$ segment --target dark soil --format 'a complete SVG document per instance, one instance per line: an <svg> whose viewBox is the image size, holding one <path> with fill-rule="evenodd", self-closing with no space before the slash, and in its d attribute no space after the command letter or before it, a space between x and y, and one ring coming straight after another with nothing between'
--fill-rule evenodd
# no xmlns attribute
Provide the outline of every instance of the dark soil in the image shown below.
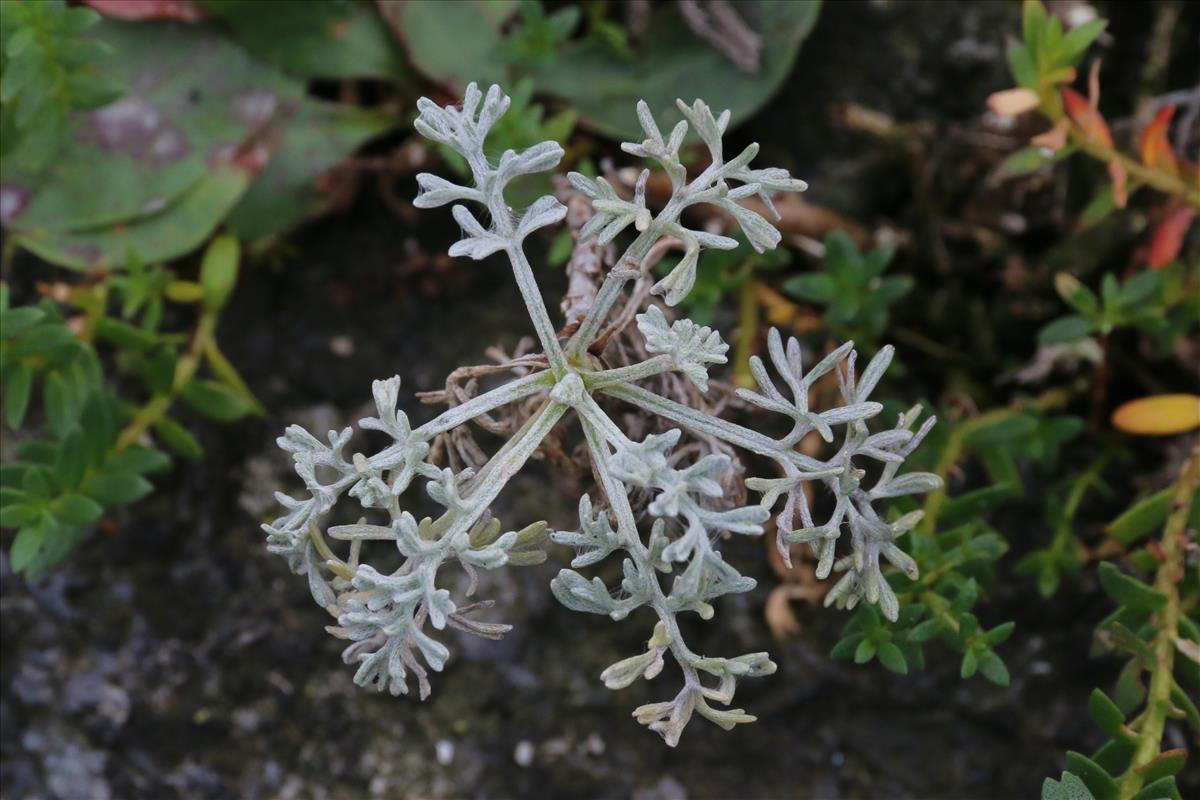
<svg viewBox="0 0 1200 800"><path fill-rule="evenodd" d="M928 669L904 676L829 661L844 615L798 606L803 633L785 642L772 641L762 617L766 590L775 584L760 541L727 542L726 556L761 583L757 592L722 599L715 622L691 631L696 650L727 653L769 649L780 670L771 678L743 682L737 702L760 720L728 733L697 719L672 751L628 716L636 705L661 698L672 677L610 693L596 677L607 664L642 649L645 620L621 624L568 611L551 598L547 583L570 556L556 549L541 567L487 573L480 595L497 599L501 618L516 627L502 643L460 637L429 701L369 694L356 687L303 583L265 551L258 524L272 512L271 491L296 488L287 460L272 441L289 421L325 430L361 417L371 379L399 373L407 393L436 388L455 365L481 362L484 347L528 334L515 287L500 263L460 264L450 273L414 273L412 252L444 248L442 222L411 248L404 225L374 197L365 194L351 211L301 230L276 263L248 270L222 323L220 338L272 415L268 419L227 426L196 424L207 453L203 462L177 464L152 497L117 515L114 531L90 535L64 565L34 583L13 577L3 562L3 660L0 666L0 790L5 798L582 798L1010 798L1035 796L1044 776L1060 772L1065 749L1089 750L1100 741L1086 714L1087 694L1114 678L1114 662L1088 660L1091 627L1109 608L1089 582L1068 580L1050 605L1006 563L980 613L984 625L1015 619L1018 631L1001 650L1013 677L1010 688L959 678L955 656L931 646ZM860 183L821 195L867 222L902 212L910 192L877 180L904 168L871 153L872 141L848 137L830 122L828 104L852 100L886 110L902 121L933 118L947 132L975 118L987 92L1004 87L1003 36L1017 27L1015 4L976 4L957 14L945 4L829 4L781 97L748 129L800 174ZM504 493L497 516L570 525L580 485L536 468ZM1037 523L1015 518L1000 526L1017 547L1038 534ZM912 375L919 394L937 394L935 365ZM961 270L990 268L996 252L967 251ZM933 215L958 202L934 188ZM545 291L552 302L562 282L547 271ZM45 274L27 258L16 269ZM920 241L911 262L928 263Z"/></svg>

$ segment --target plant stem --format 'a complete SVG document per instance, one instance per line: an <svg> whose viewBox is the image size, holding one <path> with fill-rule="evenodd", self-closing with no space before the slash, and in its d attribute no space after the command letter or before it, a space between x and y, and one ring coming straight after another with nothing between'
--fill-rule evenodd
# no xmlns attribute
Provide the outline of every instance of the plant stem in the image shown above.
<svg viewBox="0 0 1200 800"><path fill-rule="evenodd" d="M1111 375L1111 368L1109 360L1110 345L1109 334L1101 334L1098 342L1101 352L1101 359L1095 368L1092 384L1090 417L1088 423L1090 432L1094 433L1099 431L1104 418L1104 410L1106 403Z"/></svg>
<svg viewBox="0 0 1200 800"><path fill-rule="evenodd" d="M449 409L414 431L414 436L424 440L428 440L439 434L463 424L478 416L496 408L522 399L539 391L551 388L554 384L554 375L548 371L542 371L516 379Z"/></svg>
<svg viewBox="0 0 1200 800"><path fill-rule="evenodd" d="M119 451L135 443L166 414L174 400L192 378L199 367L202 357L215 333L218 310L205 308L202 312L194 334L187 350L177 363L169 391L154 396L136 412L130 423L123 429L118 437L115 448Z"/></svg>
<svg viewBox="0 0 1200 800"><path fill-rule="evenodd" d="M623 483L614 476L608 463L610 456L604 434L590 421L585 418L582 422L588 446L604 491L616 518L622 548L627 552L640 574L646 577L653 594L648 602L664 626L669 638L669 649L684 674L685 690L697 691L702 686L694 664L700 658L686 646L674 612L670 608L668 597L663 591L650 555L637 529L636 520L628 499L628 491ZM676 742L668 740L668 744L674 746Z"/></svg>
<svg viewBox="0 0 1200 800"><path fill-rule="evenodd" d="M560 379L568 372L568 362L553 325L529 263L522 249L522 244L518 242L509 247L507 251L517 284L534 325L537 336L549 363L552 372L556 379Z"/></svg>
<svg viewBox="0 0 1200 800"><path fill-rule="evenodd" d="M351 580L354 576L354 571L330 549L318 525L310 523L308 530L309 536L318 554L324 561L324 566L340 577Z"/></svg>
<svg viewBox="0 0 1200 800"><path fill-rule="evenodd" d="M920 524L916 530L932 535L936 530L937 518L942 507L948 498L948 474L964 453L966 439L975 431L993 423L1015 415L1020 410L1012 408L1001 408L980 415L958 425L952 431L933 472L942 479L942 484L927 495L923 506L924 515Z"/></svg>
<svg viewBox="0 0 1200 800"><path fill-rule="evenodd" d="M1140 791L1145 778L1140 770L1160 754L1166 719L1171 706L1175 649L1181 611L1178 583L1184 578L1187 519L1200 483L1200 443L1193 450L1175 484L1172 509L1165 525L1162 540L1162 559L1156 575L1155 589L1167 597L1167 602L1157 615L1155 635L1152 644L1154 660L1147 698L1147 707L1138 727L1138 745L1129 768L1120 781L1120 797L1126 800Z"/></svg>
<svg viewBox="0 0 1200 800"><path fill-rule="evenodd" d="M214 375L237 392L250 407L255 414L262 416L266 413L265 409L253 393L237 371L220 350L215 337L210 337L205 348L204 354Z"/></svg>
<svg viewBox="0 0 1200 800"><path fill-rule="evenodd" d="M1068 494L1050 546L1051 551L1056 555L1062 552L1072 540L1073 521L1080 505L1089 488L1098 480L1101 472L1111 458L1111 453L1104 453L1082 474L1074 481Z"/></svg>
<svg viewBox="0 0 1200 800"><path fill-rule="evenodd" d="M582 377L586 388L589 392L644 379L671 370L672 362L671 355L661 354L636 364L590 373L584 373Z"/></svg>
<svg viewBox="0 0 1200 800"><path fill-rule="evenodd" d="M447 531L439 531L438 538L452 541L454 537L469 529L489 507L492 502L512 477L517 474L569 407L548 398L543 404L468 483L463 498L470 507L465 513L456 514L449 510L435 524L436 529L446 524Z"/></svg>
<svg viewBox="0 0 1200 800"><path fill-rule="evenodd" d="M82 340L90 343L94 340L97 324L104 318L108 300L109 286L108 282L100 282L90 289L82 288L79 291L92 293L89 304L84 310L85 314L85 325L81 336Z"/></svg>
<svg viewBox="0 0 1200 800"><path fill-rule="evenodd" d="M1181 179L1156 168L1147 166L1089 135L1073 123L1068 130L1070 141L1081 150L1106 164L1116 162L1123 168L1130 178L1166 194L1176 196L1193 206L1200 207L1200 187L1191 187ZM1042 111L1053 123L1057 123L1065 117L1065 112L1043 102Z"/></svg>
<svg viewBox="0 0 1200 800"><path fill-rule="evenodd" d="M620 294L622 287L642 265L643 261L656 241L678 223L682 211L707 189L723 165L721 158L716 158L709 166L689 184L676 188L671 198L646 229L642 231L617 262L617 266L607 275L583 320L567 345L567 357L578 358L596 338L600 328Z"/></svg>
<svg viewBox="0 0 1200 800"><path fill-rule="evenodd" d="M942 485L927 494L923 508L925 513L921 523L915 530L927 534L935 533L937 518L942 507L948 498L948 474L964 453L966 440L972 433L988 425L1015 415L1028 408L1043 411L1065 405L1071 395L1066 392L1052 390L1041 395L1031 403L993 410L961 423L953 429L934 471L942 480Z"/></svg>
<svg viewBox="0 0 1200 800"><path fill-rule="evenodd" d="M635 406L674 422L700 435L711 436L782 463L789 462L806 471L820 471L828 468L826 464L803 454L789 447L782 447L778 441L758 432L726 420L709 416L638 386L622 385L604 389L603 393L626 401Z"/></svg>
<svg viewBox="0 0 1200 800"><path fill-rule="evenodd" d="M928 608L933 616L938 619L956 634L960 628L959 622L946 609L949 604L945 598L930 589L921 593L917 599Z"/></svg>
<svg viewBox="0 0 1200 800"><path fill-rule="evenodd" d="M751 274L743 283L739 291L738 337L734 360L734 384L739 387L749 388L754 386L754 381L750 371L749 362L752 355L752 346L759 327L759 319L757 295L760 284Z"/></svg>
<svg viewBox="0 0 1200 800"><path fill-rule="evenodd" d="M579 358L596 338L600 328L620 294L622 288L628 279L621 270L614 268L606 277L581 323L567 345L567 355L569 359ZM660 233L654 223L636 238L617 262L620 267L639 268ZM663 218L666 208L658 217Z"/></svg>
<svg viewBox="0 0 1200 800"><path fill-rule="evenodd" d="M555 379L561 379L569 370L567 359L552 322L531 267L523 250L523 241L515 235L516 220L503 195L503 184L495 179L495 172L485 158L481 143L478 148L461 153L468 160L476 185L484 195L483 200L499 234L509 242L505 250L512 267L515 280Z"/></svg>
<svg viewBox="0 0 1200 800"><path fill-rule="evenodd" d="M1116 150L1083 135L1072 132L1072 140L1085 152L1106 163L1114 161L1120 164L1132 179L1149 186L1163 193L1176 196L1193 206L1200 207L1200 189L1190 187L1181 180L1161 171L1148 167Z"/></svg>

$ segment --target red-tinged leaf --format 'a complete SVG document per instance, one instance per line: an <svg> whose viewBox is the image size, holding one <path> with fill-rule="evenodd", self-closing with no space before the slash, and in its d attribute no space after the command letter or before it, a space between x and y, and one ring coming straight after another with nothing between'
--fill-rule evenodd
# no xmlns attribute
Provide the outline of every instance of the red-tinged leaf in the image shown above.
<svg viewBox="0 0 1200 800"><path fill-rule="evenodd" d="M1088 77L1088 87L1089 95L1086 99L1076 91L1068 87L1063 89L1062 94L1063 103L1069 117L1087 139L1111 149L1114 145L1109 126L1098 110L1100 92L1099 85L1099 71L1100 63L1097 59L1093 64ZM1112 195L1115 207L1124 208L1128 200L1127 182L1128 176L1125 168L1115 156L1106 164L1113 189Z"/></svg>
<svg viewBox="0 0 1200 800"><path fill-rule="evenodd" d="M238 149L231 159L232 164L253 176L258 174L265 168L273 154L272 150L265 142L253 141Z"/></svg>
<svg viewBox="0 0 1200 800"><path fill-rule="evenodd" d="M1188 231L1196 216L1196 208L1184 205L1171 210L1154 229L1151 238L1147 259L1148 266L1155 270L1162 269L1175 260L1181 250Z"/></svg>
<svg viewBox="0 0 1200 800"><path fill-rule="evenodd" d="M1064 106L1071 117L1073 118L1077 115L1086 114L1090 109L1087 99L1077 91L1069 87L1064 87L1061 92Z"/></svg>
<svg viewBox="0 0 1200 800"><path fill-rule="evenodd" d="M1108 147L1113 147L1113 140L1106 121L1087 99L1075 90L1068 87L1062 90L1063 103L1070 118L1087 138L1098 142Z"/></svg>
<svg viewBox="0 0 1200 800"><path fill-rule="evenodd" d="M198 21L208 17L203 9L188 0L83 0L84 4L103 15L111 18L132 21L159 19L187 21Z"/></svg>
<svg viewBox="0 0 1200 800"><path fill-rule="evenodd" d="M1143 779L1148 783L1162 778L1180 773L1186 764L1188 752L1183 748L1174 748L1160 753L1147 763L1135 768L1135 772L1143 775Z"/></svg>
<svg viewBox="0 0 1200 800"><path fill-rule="evenodd" d="M1178 176L1179 167L1167 135L1168 128L1175 110L1175 106L1167 105L1158 110L1154 118L1145 128L1140 137L1139 146L1142 162L1147 166L1161 170L1173 176Z"/></svg>

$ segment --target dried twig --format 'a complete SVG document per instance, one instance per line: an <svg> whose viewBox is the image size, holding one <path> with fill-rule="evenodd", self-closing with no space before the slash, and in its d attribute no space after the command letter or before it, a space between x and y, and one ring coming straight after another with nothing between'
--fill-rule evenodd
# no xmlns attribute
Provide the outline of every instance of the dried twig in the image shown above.
<svg viewBox="0 0 1200 800"><path fill-rule="evenodd" d="M693 32L723 54L741 71L750 74L758 73L761 65L762 37L745 22L730 3L723 0L711 0L702 3L698 0L678 0L678 5L684 21Z"/></svg>

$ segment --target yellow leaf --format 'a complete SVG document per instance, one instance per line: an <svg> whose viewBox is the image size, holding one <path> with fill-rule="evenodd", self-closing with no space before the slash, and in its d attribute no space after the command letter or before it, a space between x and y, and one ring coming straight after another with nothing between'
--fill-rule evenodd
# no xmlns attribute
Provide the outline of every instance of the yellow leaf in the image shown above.
<svg viewBox="0 0 1200 800"><path fill-rule="evenodd" d="M1127 402L1114 411L1111 420L1114 427L1126 433L1138 435L1170 435L1186 432L1200 427L1200 395L1186 394L1168 394L1146 397Z"/></svg>

